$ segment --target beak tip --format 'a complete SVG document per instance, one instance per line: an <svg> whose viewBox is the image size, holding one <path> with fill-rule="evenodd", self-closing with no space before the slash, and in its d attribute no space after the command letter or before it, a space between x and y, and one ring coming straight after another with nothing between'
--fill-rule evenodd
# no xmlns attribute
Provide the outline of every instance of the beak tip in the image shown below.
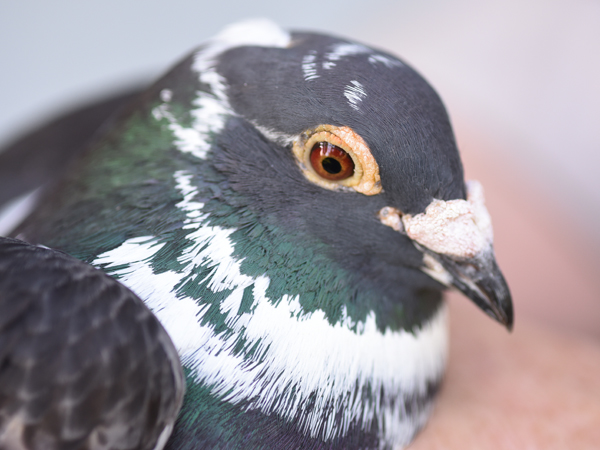
<svg viewBox="0 0 600 450"><path fill-rule="evenodd" d="M514 323L514 317L512 304L512 300L509 299L508 303L509 307L505 309L506 317L504 324L508 331L508 332L512 332L513 331Z"/></svg>
<svg viewBox="0 0 600 450"><path fill-rule="evenodd" d="M488 309L488 314L506 328L508 332L512 332L514 324L514 316L512 300L510 293L504 297L499 299L497 297L484 306Z"/></svg>
<svg viewBox="0 0 600 450"><path fill-rule="evenodd" d="M504 325L508 332L513 332L514 322L512 314L510 316L506 317L504 321L502 321L503 326Z"/></svg>
<svg viewBox="0 0 600 450"><path fill-rule="evenodd" d="M447 270L452 279L452 284L467 296L489 316L504 326L510 333L513 329L514 317L512 298L507 284L493 256L493 252L489 251L473 258L465 259L458 259L439 254L435 255L443 268Z"/></svg>

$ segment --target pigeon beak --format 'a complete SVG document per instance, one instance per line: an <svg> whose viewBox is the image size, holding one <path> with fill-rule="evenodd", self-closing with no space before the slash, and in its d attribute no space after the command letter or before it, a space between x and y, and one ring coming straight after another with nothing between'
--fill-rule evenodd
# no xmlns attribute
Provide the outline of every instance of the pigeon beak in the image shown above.
<svg viewBox="0 0 600 450"><path fill-rule="evenodd" d="M472 300L487 314L502 324L510 331L513 325L513 309L511 296L506 282L496 263L492 246L493 236L490 216L485 206L482 187L477 181L471 181L466 184L468 198L445 201L433 199L424 212L416 215L405 214L393 207L385 207L379 211L379 218L382 223L408 236L423 254L423 271L444 285L456 287Z"/></svg>
<svg viewBox="0 0 600 450"><path fill-rule="evenodd" d="M438 274L444 273L440 269L447 273L445 277L433 276L457 288L483 310L488 315L502 324L511 332L513 325L513 308L511 295L507 284L496 262L492 246L472 257L457 257L440 254L425 250L425 253L438 262L441 268L433 263L426 256L425 261L430 261L427 270L434 270Z"/></svg>

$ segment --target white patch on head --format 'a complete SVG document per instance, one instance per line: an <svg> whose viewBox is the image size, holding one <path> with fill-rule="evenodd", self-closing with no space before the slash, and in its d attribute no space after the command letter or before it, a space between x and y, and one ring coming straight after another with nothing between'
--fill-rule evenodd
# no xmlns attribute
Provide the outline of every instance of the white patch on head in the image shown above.
<svg viewBox="0 0 600 450"><path fill-rule="evenodd" d="M215 98L210 94L203 92L199 92L198 97L192 102L196 108L191 111L192 121L192 127L183 126L172 113L170 109L169 101L164 101L164 103L154 108L152 114L156 120L166 119L169 123L168 127L172 131L175 138L174 144L182 153L190 153L200 159L204 159L211 145L209 139L211 133L219 133L223 128L227 115L233 115L227 104Z"/></svg>
<svg viewBox="0 0 600 450"><path fill-rule="evenodd" d="M332 50L325 55L325 60L322 65L323 68L327 70L336 66L335 62L340 60L345 57L350 56L362 54L368 54L373 53L373 50L363 45L351 43L340 43L333 46Z"/></svg>
<svg viewBox="0 0 600 450"><path fill-rule="evenodd" d="M220 132L224 127L227 117L234 115L226 95L226 85L222 76L216 72L215 66L219 55L230 49L241 46L248 46L287 47L291 39L289 34L270 21L263 19L255 19L234 24L227 27L206 45L196 52L193 65L193 69L198 72L200 81L210 87L211 92L198 91L197 97L193 102L194 108L191 112L192 120L191 126L185 126L180 123L171 111L169 104L172 98L172 91L164 89L160 95L163 103L151 111L157 120L166 119L169 123L169 128L174 134L176 148L185 153L190 153L200 159L204 159L211 145L209 136Z"/></svg>
<svg viewBox="0 0 600 450"><path fill-rule="evenodd" d="M491 248L493 240L493 235L490 216L485 206L482 187L477 181L469 181L467 185L467 200L454 200L446 201L434 199L424 213L413 216L407 214L402 216L402 220L406 234L417 243L437 253L455 257L471 258Z"/></svg>
<svg viewBox="0 0 600 450"><path fill-rule="evenodd" d="M367 54L369 63L373 65L383 64L388 68L400 67L404 65L402 62L394 58L377 53L372 49L363 45L354 43L340 43L333 46L332 50L325 54L324 60L322 64L322 68L328 70L333 68L336 66L336 62L348 56Z"/></svg>
<svg viewBox="0 0 600 450"><path fill-rule="evenodd" d="M359 82L355 80L352 80L350 85L347 85L344 90L344 96L347 98L348 102L352 108L358 111L359 109L359 104L367 95L364 86Z"/></svg>
<svg viewBox="0 0 600 450"><path fill-rule="evenodd" d="M315 51L311 51L311 52L304 56L302 62L302 69L305 81L310 81L320 77L317 72L316 53Z"/></svg>
<svg viewBox="0 0 600 450"><path fill-rule="evenodd" d="M263 18L256 18L242 21L232 24L226 27L214 38L213 42L218 42L225 45L229 48L244 46L279 47L284 48L290 46L291 38L289 33L270 20Z"/></svg>
<svg viewBox="0 0 600 450"><path fill-rule="evenodd" d="M176 206L187 214L184 226L191 233L186 237L194 242L179 258L183 270L154 273L151 260L164 245L152 237L130 239L117 248L100 255L93 264L100 265L139 295L157 316L173 340L182 360L195 374L198 381L212 387L213 393L234 404L247 400L250 408L276 413L287 420L295 420L298 428L312 436L328 440L346 435L352 422L359 422L367 429L376 417L382 429L381 438L388 442L407 444L416 428L423 425L428 414L427 408L417 417L405 417L400 405L386 401L395 395L425 394L428 382L437 382L443 373L447 351L447 312L444 306L424 325L411 331L379 331L374 314L370 314L364 323L354 323L343 310L343 320L332 326L322 311L304 313L297 297L285 295L279 299L269 299L266 293L271 280L266 276L252 277L241 273L241 260L234 256L234 246L229 236L236 230L207 225L207 215L201 213L202 204L195 201L196 189L191 183L191 175L181 171L176 173L177 188L185 198ZM202 324L201 320L210 307L177 291L184 282L192 281L199 267L210 270L210 275L199 282L209 280L208 286L213 292L232 291L219 307L232 333L217 333L211 323ZM254 298L252 313L240 312L244 289L252 288ZM246 349L256 347L251 360L231 351L242 336L246 341ZM322 419L332 406L343 413L340 422L323 423ZM296 411L312 397L316 402L313 409L297 419ZM375 398L368 406L359 400L363 388L371 388Z"/></svg>
<svg viewBox="0 0 600 450"><path fill-rule="evenodd" d="M265 137L269 140L277 143L284 146L290 146L298 139L298 135L291 135L281 132L259 125L253 121L252 123L255 128Z"/></svg>
<svg viewBox="0 0 600 450"><path fill-rule="evenodd" d="M369 56L368 60L371 64L376 65L379 63L384 64L388 68L398 67L403 66L402 62L396 59L393 59L383 55L379 54L373 54Z"/></svg>

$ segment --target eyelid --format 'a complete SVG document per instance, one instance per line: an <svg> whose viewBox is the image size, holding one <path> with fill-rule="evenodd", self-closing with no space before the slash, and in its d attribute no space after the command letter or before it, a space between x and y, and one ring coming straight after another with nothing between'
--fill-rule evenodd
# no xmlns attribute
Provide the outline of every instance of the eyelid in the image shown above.
<svg viewBox="0 0 600 450"><path fill-rule="evenodd" d="M308 180L324 188L334 190L346 190L351 189L365 195L376 195L382 191L380 180L379 168L369 148L363 139L349 127L339 127L331 125L320 125L314 129L305 131L293 144L293 151L302 171ZM310 163L310 153L314 145L319 142L328 142L341 148L349 154L355 165L354 175L348 178L337 181L326 180L317 174Z"/></svg>

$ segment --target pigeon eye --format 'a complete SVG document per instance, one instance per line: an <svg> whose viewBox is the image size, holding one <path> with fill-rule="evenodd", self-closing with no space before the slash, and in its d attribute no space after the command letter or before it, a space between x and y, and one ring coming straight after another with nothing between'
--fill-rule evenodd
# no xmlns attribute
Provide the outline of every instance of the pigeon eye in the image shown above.
<svg viewBox="0 0 600 450"><path fill-rule="evenodd" d="M335 190L355 191L365 195L374 195L382 192L378 165L369 148L363 139L349 127L341 127L330 125L321 125L313 129L305 131L294 141L292 149L302 172L309 181L326 189Z"/></svg>
<svg viewBox="0 0 600 450"><path fill-rule="evenodd" d="M326 179L334 181L346 179L353 175L355 166L353 161L346 151L328 142L318 142L312 148L310 156L310 161L313 168L320 176Z"/></svg>

